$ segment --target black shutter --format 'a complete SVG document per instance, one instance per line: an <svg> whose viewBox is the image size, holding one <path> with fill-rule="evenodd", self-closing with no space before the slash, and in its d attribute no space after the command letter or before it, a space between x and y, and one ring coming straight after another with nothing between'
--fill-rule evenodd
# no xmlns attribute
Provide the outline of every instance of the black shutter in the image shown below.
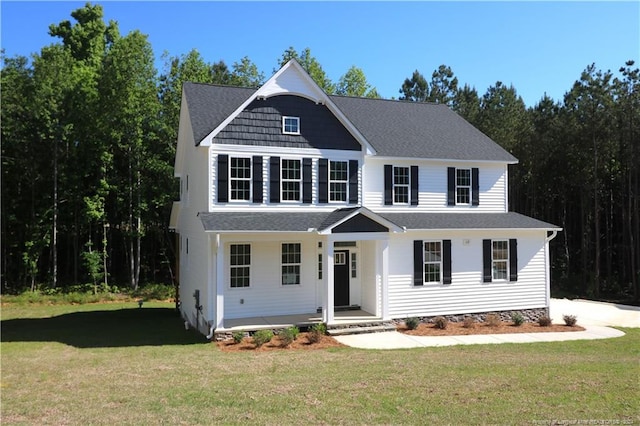
<svg viewBox="0 0 640 426"><path fill-rule="evenodd" d="M479 169L477 168L472 168L472 174L471 178L472 188L472 205L474 206L478 206L479 204Z"/></svg>
<svg viewBox="0 0 640 426"><path fill-rule="evenodd" d="M348 168L349 167L348 173L349 179L349 204L357 204L358 202L358 160L349 160Z"/></svg>
<svg viewBox="0 0 640 426"><path fill-rule="evenodd" d="M510 239L509 242L509 280L515 282L518 278L518 268L517 245L517 239Z"/></svg>
<svg viewBox="0 0 640 426"><path fill-rule="evenodd" d="M328 159L320 159L318 165L319 163L319 167L318 174L319 172L318 180L319 184L318 193L319 203L328 203Z"/></svg>
<svg viewBox="0 0 640 426"><path fill-rule="evenodd" d="M447 205L452 206L456 204L455 190L456 184L456 169L453 167L447 167Z"/></svg>
<svg viewBox="0 0 640 426"><path fill-rule="evenodd" d="M393 205L393 165L384 165L384 205Z"/></svg>
<svg viewBox="0 0 640 426"><path fill-rule="evenodd" d="M269 172L270 176L270 203L280 203L280 157L270 157L270 168Z"/></svg>
<svg viewBox="0 0 640 426"><path fill-rule="evenodd" d="M262 156L253 156L252 161L252 168L253 190L253 203L263 203L263 160Z"/></svg>
<svg viewBox="0 0 640 426"><path fill-rule="evenodd" d="M303 180L302 189L302 202L309 205L312 201L312 158L303 158L302 163L302 176Z"/></svg>
<svg viewBox="0 0 640 426"><path fill-rule="evenodd" d="M411 177L410 175L411 195L411 202L410 200L411 205L418 205L419 190L418 185L419 174L419 170L418 166L411 166L410 171Z"/></svg>
<svg viewBox="0 0 640 426"><path fill-rule="evenodd" d="M224 154L219 154L217 161L217 194L218 202L228 202L228 155Z"/></svg>
<svg viewBox="0 0 640 426"><path fill-rule="evenodd" d="M442 240L442 256L443 278L443 284L451 284L452 282L451 254L451 240Z"/></svg>
<svg viewBox="0 0 640 426"><path fill-rule="evenodd" d="M492 282L492 241L486 238L483 242L483 282L487 283L488 282Z"/></svg>
<svg viewBox="0 0 640 426"><path fill-rule="evenodd" d="M422 286L424 283L424 262L423 258L424 254L424 246L422 240L414 240L413 244L414 248L414 286Z"/></svg>

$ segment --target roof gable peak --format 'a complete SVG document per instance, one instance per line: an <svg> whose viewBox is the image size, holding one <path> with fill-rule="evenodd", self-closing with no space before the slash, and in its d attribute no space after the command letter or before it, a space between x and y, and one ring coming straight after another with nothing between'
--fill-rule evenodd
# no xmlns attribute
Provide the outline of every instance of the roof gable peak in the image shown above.
<svg viewBox="0 0 640 426"><path fill-rule="evenodd" d="M326 103L327 98L326 94L295 59L291 59L279 70L262 86L258 90L256 94L256 98L267 98L273 96L287 94L301 96L320 104Z"/></svg>

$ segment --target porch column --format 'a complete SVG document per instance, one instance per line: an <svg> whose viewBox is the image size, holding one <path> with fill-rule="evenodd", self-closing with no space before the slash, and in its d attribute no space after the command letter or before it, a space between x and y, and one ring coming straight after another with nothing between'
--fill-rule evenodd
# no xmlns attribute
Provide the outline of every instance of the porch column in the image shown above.
<svg viewBox="0 0 640 426"><path fill-rule="evenodd" d="M388 278L389 272L389 240L385 239L377 241L378 251L380 254L380 264L381 282L380 286L381 308L381 316L383 320L389 320L390 318L388 294L389 296L389 282Z"/></svg>
<svg viewBox="0 0 640 426"><path fill-rule="evenodd" d="M215 242L216 262L215 284L216 298L215 320L216 328L223 328L224 308L224 263L225 265L224 247L219 234L216 234Z"/></svg>
<svg viewBox="0 0 640 426"><path fill-rule="evenodd" d="M324 285L323 294L322 319L325 324L332 324L334 320L334 243L332 239L328 238L323 239L323 287Z"/></svg>

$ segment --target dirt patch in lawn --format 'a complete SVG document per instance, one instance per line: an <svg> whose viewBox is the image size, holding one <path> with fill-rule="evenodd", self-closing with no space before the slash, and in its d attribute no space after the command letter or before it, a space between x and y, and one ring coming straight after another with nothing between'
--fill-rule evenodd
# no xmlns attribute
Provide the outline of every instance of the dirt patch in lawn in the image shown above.
<svg viewBox="0 0 640 426"><path fill-rule="evenodd" d="M218 342L216 344L219 349L226 352L243 351L249 350L254 351L292 350L311 350L324 349L336 347L346 347L332 337L327 335L320 336L319 342L311 342L308 336L312 333L301 332L296 339L288 346L284 346L279 336L275 335L270 342L266 343L260 347L256 346L251 337L245 337L240 343L236 343L231 339Z"/></svg>
<svg viewBox="0 0 640 426"><path fill-rule="evenodd" d="M397 329L399 332L411 335L424 336L440 336L463 335L490 334L530 333L551 332L567 332L584 331L585 329L579 326L570 326L554 324L550 326L543 327L536 323L525 323L517 327L513 323L503 322L496 326L492 326L482 323L476 323L469 327L464 327L464 323L457 323L449 322L446 329L442 329L436 328L434 324L420 323L416 329L412 330L408 329L405 325L399 325Z"/></svg>

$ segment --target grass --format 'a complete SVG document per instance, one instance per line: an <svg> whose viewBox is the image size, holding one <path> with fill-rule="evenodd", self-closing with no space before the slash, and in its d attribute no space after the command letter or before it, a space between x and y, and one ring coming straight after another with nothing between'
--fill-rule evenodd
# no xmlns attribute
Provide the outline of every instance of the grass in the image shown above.
<svg viewBox="0 0 640 426"><path fill-rule="evenodd" d="M171 303L147 302L141 310L132 302L127 304L2 306L1 381L2 424L237 424L249 422L257 424L529 424L565 420L609 420L639 424L640 329L625 329L626 336L614 339L548 343L463 346L384 351L345 348L315 351L223 352L194 332L185 330Z"/></svg>

